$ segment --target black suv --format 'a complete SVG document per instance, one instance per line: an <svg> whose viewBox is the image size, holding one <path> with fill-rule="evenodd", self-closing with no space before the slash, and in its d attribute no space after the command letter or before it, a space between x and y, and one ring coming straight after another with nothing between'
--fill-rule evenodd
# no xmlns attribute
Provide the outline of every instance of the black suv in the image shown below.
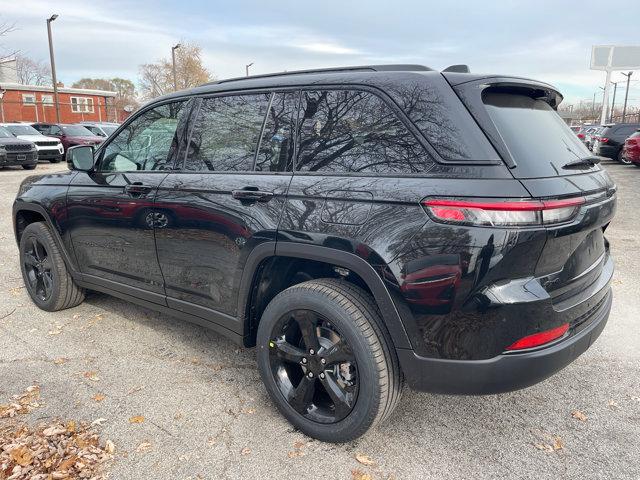
<svg viewBox="0 0 640 480"><path fill-rule="evenodd" d="M31 170L36 168L38 161L38 153L35 144L32 142L16 138L9 130L4 127L0 126L0 168L7 166L22 166L24 169Z"/></svg>
<svg viewBox="0 0 640 480"><path fill-rule="evenodd" d="M622 151L626 139L640 128L640 123L623 123L621 124L607 125L597 134L597 138L594 145L593 152L597 155L614 159L626 164L632 163L624 158Z"/></svg>
<svg viewBox="0 0 640 480"><path fill-rule="evenodd" d="M49 312L80 304L86 289L102 291L210 328L247 347L257 346L257 365L272 401L287 419L306 434L325 441L341 442L356 438L390 415L399 400L403 380L414 389L444 393L481 394L504 392L535 384L569 364L592 344L606 325L612 299L610 288L613 266L604 232L614 215L616 199L613 181L555 112L562 97L552 86L527 79L470 74L457 67L441 73L424 67L395 65L296 72L221 81L159 98L139 110L99 147L79 146L68 149L69 173L31 177L23 182L13 211L24 281L35 304Z"/></svg>

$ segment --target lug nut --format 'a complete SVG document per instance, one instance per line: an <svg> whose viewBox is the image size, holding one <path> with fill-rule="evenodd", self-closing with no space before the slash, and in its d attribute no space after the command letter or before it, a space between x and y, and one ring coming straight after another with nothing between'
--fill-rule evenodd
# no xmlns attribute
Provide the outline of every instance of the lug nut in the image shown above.
<svg viewBox="0 0 640 480"><path fill-rule="evenodd" d="M320 378L323 379L325 378L325 374L324 373L320 373Z"/></svg>
<svg viewBox="0 0 640 480"><path fill-rule="evenodd" d="M314 376L312 372L309 372L308 375L309 378L313 378L313 376Z"/></svg>
<svg viewBox="0 0 640 480"><path fill-rule="evenodd" d="M305 364L307 363L307 359L306 358L302 358L302 363Z"/></svg>
<svg viewBox="0 0 640 480"><path fill-rule="evenodd" d="M321 360L321 364L324 364L322 365L326 364L326 359L322 358Z"/></svg>
<svg viewBox="0 0 640 480"><path fill-rule="evenodd" d="M314 349L310 349L309 352L312 356L313 355L315 354L315 350Z"/></svg>

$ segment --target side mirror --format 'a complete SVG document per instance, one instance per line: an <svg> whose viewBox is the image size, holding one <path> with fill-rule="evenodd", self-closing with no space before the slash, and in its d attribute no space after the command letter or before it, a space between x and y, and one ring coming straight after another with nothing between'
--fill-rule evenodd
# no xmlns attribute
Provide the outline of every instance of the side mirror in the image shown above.
<svg viewBox="0 0 640 480"><path fill-rule="evenodd" d="M66 158L67 164L70 170L75 170L88 172L94 169L94 162L93 147L86 145L77 145L79 146L68 147L66 154Z"/></svg>

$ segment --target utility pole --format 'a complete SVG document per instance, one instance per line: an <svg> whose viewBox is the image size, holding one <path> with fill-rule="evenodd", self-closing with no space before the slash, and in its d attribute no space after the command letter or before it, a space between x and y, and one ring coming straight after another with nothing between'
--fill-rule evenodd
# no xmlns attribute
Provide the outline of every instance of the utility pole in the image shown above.
<svg viewBox="0 0 640 480"><path fill-rule="evenodd" d="M611 108L611 112L610 114L609 121L610 123L614 123L613 121L615 113L614 108L615 110L615 101L617 88L617 84L621 82L611 82L614 86L614 90Z"/></svg>
<svg viewBox="0 0 640 480"><path fill-rule="evenodd" d="M47 24L48 38L50 58L50 63L52 75L53 88L54 94L54 99L56 115L57 122L60 123L61 121L60 116L60 112L58 92L57 80L55 64L54 53L52 38L51 22L53 22L58 16L57 14L53 14L50 18L47 19Z"/></svg>
<svg viewBox="0 0 640 480"><path fill-rule="evenodd" d="M173 81L174 91L177 91L177 82L176 67L175 50L181 47L181 43L179 43L172 47L172 65Z"/></svg>
<svg viewBox="0 0 640 480"><path fill-rule="evenodd" d="M595 122L596 111L595 110L595 103L597 91L593 94L592 106L591 110L592 112L592 116L594 119Z"/></svg>
<svg viewBox="0 0 640 480"><path fill-rule="evenodd" d="M249 67L250 67L255 63L253 62L250 63L246 65L245 64L246 75L248 78L249 74Z"/></svg>
<svg viewBox="0 0 640 480"><path fill-rule="evenodd" d="M630 78L633 72L634 71L631 71L627 74L623 73L621 74L627 77L626 86L625 96L623 109L622 118L622 123L625 123L626 119L626 114L628 95L630 82Z"/></svg>

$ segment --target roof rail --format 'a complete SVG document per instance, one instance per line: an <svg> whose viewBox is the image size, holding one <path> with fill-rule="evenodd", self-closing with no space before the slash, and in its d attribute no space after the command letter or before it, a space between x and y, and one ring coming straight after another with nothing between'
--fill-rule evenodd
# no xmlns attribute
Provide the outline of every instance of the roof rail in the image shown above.
<svg viewBox="0 0 640 480"><path fill-rule="evenodd" d="M441 72L445 73L447 72L454 73L470 73L470 70L468 66L463 64L455 64L457 65L452 65L446 68Z"/></svg>
<svg viewBox="0 0 640 480"><path fill-rule="evenodd" d="M382 71L432 71L432 69L423 65L411 64L389 64L387 65L375 65L353 66L303 70L289 71L265 74L231 78L207 83L204 85L212 85L236 81L283 76L307 74L326 73L356 72L359 71L373 71L377 72Z"/></svg>

